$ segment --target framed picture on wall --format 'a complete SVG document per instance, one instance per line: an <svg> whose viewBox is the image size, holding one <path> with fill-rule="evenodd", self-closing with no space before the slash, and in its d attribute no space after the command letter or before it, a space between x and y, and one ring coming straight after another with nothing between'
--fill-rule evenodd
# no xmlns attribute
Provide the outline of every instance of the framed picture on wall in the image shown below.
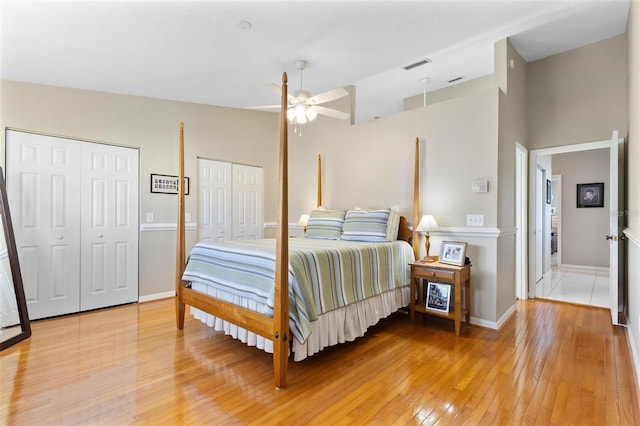
<svg viewBox="0 0 640 426"><path fill-rule="evenodd" d="M547 179L546 182L546 204L551 204L552 200L552 191L551 180Z"/></svg>
<svg viewBox="0 0 640 426"><path fill-rule="evenodd" d="M588 183L584 184L577 184L577 208L600 207L604 207L604 183Z"/></svg>
<svg viewBox="0 0 640 426"><path fill-rule="evenodd" d="M151 174L151 193L178 194L178 184L179 180L178 176L165 175L157 174ZM185 186L184 185L185 190L184 191L185 195L189 195L189 178L185 176L184 180Z"/></svg>

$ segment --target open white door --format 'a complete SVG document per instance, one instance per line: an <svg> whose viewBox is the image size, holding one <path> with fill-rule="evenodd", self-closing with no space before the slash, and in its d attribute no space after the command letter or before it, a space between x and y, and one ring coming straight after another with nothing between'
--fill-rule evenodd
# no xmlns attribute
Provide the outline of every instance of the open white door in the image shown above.
<svg viewBox="0 0 640 426"><path fill-rule="evenodd" d="M623 181L623 176L624 168L619 163L620 158L619 151L622 148L623 140L618 138L618 131L614 131L610 143L610 183L609 200L610 220L609 233L606 237L610 244L610 260L609 264L610 276L610 307L612 322L613 325L619 325L619 312L621 312L623 307L619 304L619 290L618 286L619 270L619 265L618 261L619 255L619 236L622 235L621 228L621 216L618 214L620 210L619 205L619 186Z"/></svg>

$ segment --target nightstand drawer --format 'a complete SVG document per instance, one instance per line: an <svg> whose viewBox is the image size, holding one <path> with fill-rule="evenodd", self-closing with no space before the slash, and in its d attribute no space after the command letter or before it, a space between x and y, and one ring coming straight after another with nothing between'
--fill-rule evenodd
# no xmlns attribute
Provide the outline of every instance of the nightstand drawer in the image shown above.
<svg viewBox="0 0 640 426"><path fill-rule="evenodd" d="M425 278L429 279L432 278L448 280L455 280L455 271L433 270L422 270L418 268L414 271L415 278Z"/></svg>

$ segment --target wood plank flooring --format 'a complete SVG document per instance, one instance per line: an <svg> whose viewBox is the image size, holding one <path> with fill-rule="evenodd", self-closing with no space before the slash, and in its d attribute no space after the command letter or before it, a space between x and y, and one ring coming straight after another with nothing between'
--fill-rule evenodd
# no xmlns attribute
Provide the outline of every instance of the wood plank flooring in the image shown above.
<svg viewBox="0 0 640 426"><path fill-rule="evenodd" d="M173 298L34 322L30 339L0 353L0 423L27 425L56 424L293 424L297 425L360 424L551 425L627 425L640 424L638 390L625 330L611 326L608 310L539 301L517 302L517 314L498 332L476 327L463 327L460 338L454 335L452 322L428 317L411 324L404 314L394 314L355 342L331 348L298 364L290 361L286 390L274 389L271 356L222 335L188 316L182 333L175 329Z"/></svg>

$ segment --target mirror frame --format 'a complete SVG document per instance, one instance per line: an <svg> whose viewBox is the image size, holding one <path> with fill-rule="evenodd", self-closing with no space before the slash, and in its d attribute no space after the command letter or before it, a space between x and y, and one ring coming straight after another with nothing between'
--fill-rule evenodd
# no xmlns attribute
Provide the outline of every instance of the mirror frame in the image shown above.
<svg viewBox="0 0 640 426"><path fill-rule="evenodd" d="M0 342L0 351L28 338L31 336L31 330L23 284L19 263L17 251L6 191L6 186L3 169L0 166L0 214L2 214L2 222L7 248L8 255L19 316L21 329L20 333L4 341Z"/></svg>

